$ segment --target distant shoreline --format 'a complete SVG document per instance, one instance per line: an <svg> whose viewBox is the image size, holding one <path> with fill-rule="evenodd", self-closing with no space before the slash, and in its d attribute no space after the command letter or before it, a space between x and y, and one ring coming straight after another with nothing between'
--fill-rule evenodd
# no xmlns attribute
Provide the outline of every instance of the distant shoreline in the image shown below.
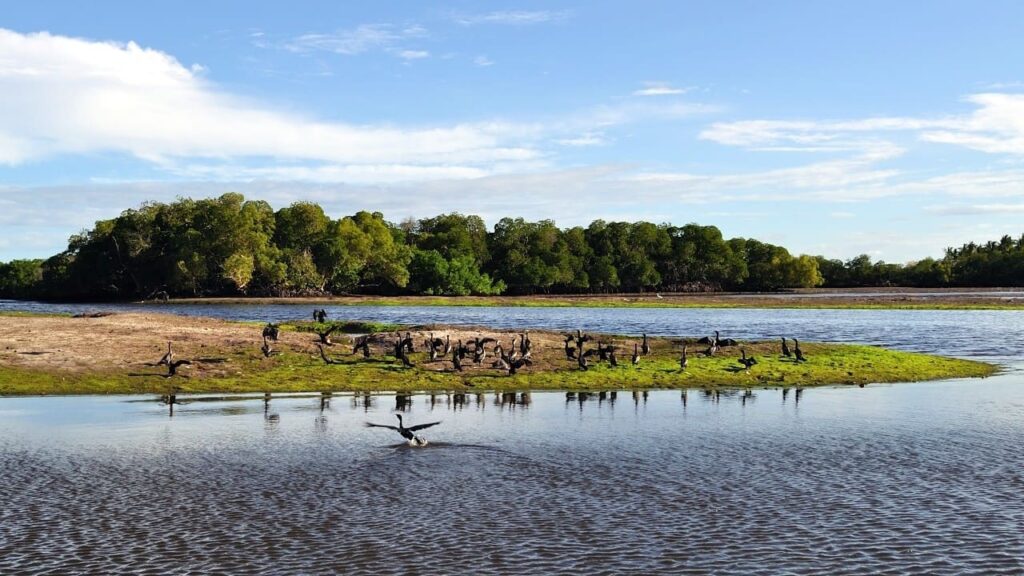
<svg viewBox="0 0 1024 576"><path fill-rule="evenodd" d="M306 304L310 305L431 306L584 307L663 308L799 308L822 309L893 309L1012 310L1024 309L1024 288L950 288L934 289L912 288L853 288L849 289L807 289L768 293L721 292L697 293L657 293L497 296L383 296L361 295L285 297L221 297L171 298L167 303L200 305L211 304L244 305L248 304L277 305ZM145 301L145 303L159 305L163 301Z"/></svg>

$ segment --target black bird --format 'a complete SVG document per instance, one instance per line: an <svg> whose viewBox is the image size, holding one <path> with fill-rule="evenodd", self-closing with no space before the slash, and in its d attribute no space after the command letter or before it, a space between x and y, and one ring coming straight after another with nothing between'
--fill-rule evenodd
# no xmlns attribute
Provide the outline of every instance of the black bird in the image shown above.
<svg viewBox="0 0 1024 576"><path fill-rule="evenodd" d="M645 332L642 336L642 345L641 350L643 355L647 356L650 352L650 348L647 336Z"/></svg>
<svg viewBox="0 0 1024 576"><path fill-rule="evenodd" d="M406 332L405 337L403 341L406 349L410 354L415 352L413 343L413 339L410 332Z"/></svg>
<svg viewBox="0 0 1024 576"><path fill-rule="evenodd" d="M352 354L355 355L358 351L362 350L364 358L370 358L369 335L363 335L355 339L353 343L353 349Z"/></svg>
<svg viewBox="0 0 1024 576"><path fill-rule="evenodd" d="M170 340L167 344L167 351L162 357L155 365L169 365L173 360L172 342L171 344Z"/></svg>
<svg viewBox="0 0 1024 576"><path fill-rule="evenodd" d="M564 344L564 348L567 359L572 360L576 360L576 348L573 346L569 346L570 342L574 341L574 337L571 335L567 335Z"/></svg>
<svg viewBox="0 0 1024 576"><path fill-rule="evenodd" d="M329 346L333 346L333 343L330 338L330 335L340 327L340 325L334 325L324 330L314 330L319 337L320 343Z"/></svg>
<svg viewBox="0 0 1024 576"><path fill-rule="evenodd" d="M455 347L451 350L452 360L454 370L461 372L463 369L461 361L462 359L460 352L463 348L460 340Z"/></svg>
<svg viewBox="0 0 1024 576"><path fill-rule="evenodd" d="M403 363L404 366L409 367L414 366L409 359L406 353L406 349L411 348L412 337L407 333L406 337L403 338L399 332L395 346L394 353L395 358Z"/></svg>
<svg viewBox="0 0 1024 576"><path fill-rule="evenodd" d="M261 347L261 351L265 357L270 357L274 352L268 341L268 337L265 335L263 338L263 344Z"/></svg>
<svg viewBox="0 0 1024 576"><path fill-rule="evenodd" d="M741 348L741 356L738 360L739 363L744 366L747 372L753 365L757 364L757 360L753 357L747 357L744 349Z"/></svg>
<svg viewBox="0 0 1024 576"><path fill-rule="evenodd" d="M193 363L188 360L176 360L178 361L168 362L167 364L168 372L165 377L169 378L175 376L179 367L183 365L190 365Z"/></svg>
<svg viewBox="0 0 1024 576"><path fill-rule="evenodd" d="M640 356L639 352L638 351L638 346L635 342L634 345L634 351L631 360L632 364L635 366L639 364Z"/></svg>
<svg viewBox="0 0 1024 576"><path fill-rule="evenodd" d="M531 360L529 358L525 357L513 360L506 356L499 356L497 361L498 367L507 371L509 375L515 375L518 369L532 364Z"/></svg>
<svg viewBox="0 0 1024 576"><path fill-rule="evenodd" d="M520 342L520 351L521 355L526 356L531 350L531 346L532 344L529 338L529 331L527 330L521 335Z"/></svg>
<svg viewBox="0 0 1024 576"><path fill-rule="evenodd" d="M788 346L787 341L785 337L781 337L781 352L782 356L788 358L792 356L792 354Z"/></svg>
<svg viewBox="0 0 1024 576"><path fill-rule="evenodd" d="M578 361L578 365L581 370L585 371L589 369L588 358L598 353L597 349L592 349L584 352L581 350L577 357Z"/></svg>
<svg viewBox="0 0 1024 576"><path fill-rule="evenodd" d="M404 426L401 414L396 414L400 425L396 426L377 424L366 422L365 427L376 427L385 428L397 431L401 436L407 440L410 446L425 446L429 442L413 433L421 430L440 424L440 421L428 423L407 427Z"/></svg>
<svg viewBox="0 0 1024 576"><path fill-rule="evenodd" d="M688 365L687 348L684 344L682 351L679 361L680 369L681 371L685 371Z"/></svg>
<svg viewBox="0 0 1024 576"><path fill-rule="evenodd" d="M279 327L272 323L268 323L263 329L262 334L264 337L276 342L278 340L279 332Z"/></svg>
<svg viewBox="0 0 1024 576"><path fill-rule="evenodd" d="M795 358L795 362L806 362L807 360L800 348L798 340L794 337L794 347L793 351Z"/></svg>

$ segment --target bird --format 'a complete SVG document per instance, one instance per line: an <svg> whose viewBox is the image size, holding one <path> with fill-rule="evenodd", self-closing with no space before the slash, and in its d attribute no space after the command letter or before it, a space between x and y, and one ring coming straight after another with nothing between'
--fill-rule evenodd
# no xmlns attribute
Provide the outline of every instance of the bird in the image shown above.
<svg viewBox="0 0 1024 576"><path fill-rule="evenodd" d="M370 358L369 339L369 335L363 335L355 339L353 343L353 348L352 355L356 354L360 350L362 350L364 358Z"/></svg>
<svg viewBox="0 0 1024 576"><path fill-rule="evenodd" d="M529 330L527 330L521 335L520 344L520 352L524 357L531 349L532 342L529 337Z"/></svg>
<svg viewBox="0 0 1024 576"><path fill-rule="evenodd" d="M741 356L738 360L739 363L744 366L747 372L753 365L757 364L757 360L755 358L746 356L745 349L741 348Z"/></svg>
<svg viewBox="0 0 1024 576"><path fill-rule="evenodd" d="M663 299L663 297L660 293L656 293L656 297L659 299Z"/></svg>
<svg viewBox="0 0 1024 576"><path fill-rule="evenodd" d="M568 346L570 342L574 341L574 338L571 334L566 336L564 343L564 348L567 359L572 360L576 360L576 347L572 346Z"/></svg>
<svg viewBox="0 0 1024 576"><path fill-rule="evenodd" d="M183 365L190 365L193 363L188 360L176 360L178 361L168 362L167 364L168 372L165 377L168 378L175 376L179 367Z"/></svg>
<svg viewBox="0 0 1024 576"><path fill-rule="evenodd" d="M785 337L781 337L781 352L782 356L788 358L792 356L792 354L789 348Z"/></svg>
<svg viewBox="0 0 1024 576"><path fill-rule="evenodd" d="M274 352L273 348L270 345L268 341L268 336L264 335L263 338L263 344L260 349L265 357L270 357Z"/></svg>
<svg viewBox="0 0 1024 576"><path fill-rule="evenodd" d="M795 358L795 362L806 362L807 360L800 348L798 340L794 337L794 347L793 351Z"/></svg>
<svg viewBox="0 0 1024 576"><path fill-rule="evenodd" d="M279 335L279 327L273 323L269 323L263 328L262 335L267 338L273 341L277 342Z"/></svg>
<svg viewBox="0 0 1024 576"><path fill-rule="evenodd" d="M321 343L328 346L333 346L333 343L330 338L330 335L340 327L340 325L333 325L324 330L314 330L319 337Z"/></svg>
<svg viewBox="0 0 1024 576"><path fill-rule="evenodd" d="M399 422L398 426L371 423L367 422L364 426L369 427L376 427L385 428L397 431L401 436L407 440L410 446L425 446L429 443L425 439L413 433L442 423L438 421L406 427L404 425L401 414L395 414Z"/></svg>
<svg viewBox="0 0 1024 576"><path fill-rule="evenodd" d="M510 376L516 374L517 370L524 366L531 365L532 361L528 357L523 357L512 361L508 356L499 356L497 361L498 367L507 371Z"/></svg>
<svg viewBox="0 0 1024 576"><path fill-rule="evenodd" d="M688 365L687 348L684 344L682 351L679 361L680 369L681 371L685 371Z"/></svg>
<svg viewBox="0 0 1024 576"><path fill-rule="evenodd" d="M648 340L646 333L644 333L642 337L642 347L641 345L642 354L646 356L650 353L650 348Z"/></svg>
<svg viewBox="0 0 1024 576"><path fill-rule="evenodd" d="M462 347L460 339L455 348L453 348L451 352L453 367L453 369L460 372L463 370L461 360L460 354L460 350Z"/></svg>
<svg viewBox="0 0 1024 576"><path fill-rule="evenodd" d="M640 356L639 352L638 351L638 346L635 342L634 345L634 351L631 360L632 364L635 366L639 364Z"/></svg>
<svg viewBox="0 0 1024 576"><path fill-rule="evenodd" d="M394 355L396 360L401 361L405 367L413 367L414 365L409 359L406 353L406 349L411 348L412 337L408 333L404 339L399 332L398 334L398 338L395 345Z"/></svg>
<svg viewBox="0 0 1024 576"><path fill-rule="evenodd" d="M155 365L169 365L173 360L172 342L168 341L167 346L167 351L162 357Z"/></svg>

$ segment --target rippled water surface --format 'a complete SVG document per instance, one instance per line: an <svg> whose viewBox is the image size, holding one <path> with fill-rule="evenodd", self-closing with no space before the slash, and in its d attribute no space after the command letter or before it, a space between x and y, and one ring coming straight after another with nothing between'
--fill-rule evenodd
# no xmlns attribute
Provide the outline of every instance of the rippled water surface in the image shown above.
<svg viewBox="0 0 1024 576"><path fill-rule="evenodd" d="M266 407L260 397L191 399L170 409L152 397L0 398L0 574L332 574L685 573L766 574L1024 574L1024 330L1023 312L943 311L446 308L328 307L330 317L416 323L436 322L656 334L702 334L714 328L739 338L799 335L808 340L865 342L998 361L1005 370L990 379L847 388L765 390L714 397L696 391L631 393L567 397L558 393L506 396L335 397L322 409L320 397L274 397ZM143 309L254 320L305 318L310 306L168 306ZM392 424L399 409L410 423L444 421L422 433L432 442L425 448L409 448L394 431L364 428L366 421ZM0 308L82 311L100 307L0 302Z"/></svg>
<svg viewBox="0 0 1024 576"><path fill-rule="evenodd" d="M0 398L0 574L142 573L379 574L438 573L654 573L715 572L741 574L819 573L1020 574L1024 569L1024 383L1016 371L984 380L790 391L772 390L713 398L698 392L659 392L568 398L557 392L520 396L414 397L403 408L408 422L444 421L423 433L432 444L410 449L394 431L362 427L365 421L393 423L397 397L335 397L322 412L318 398L274 398L266 409L260 398L180 403L174 412L150 398Z"/></svg>

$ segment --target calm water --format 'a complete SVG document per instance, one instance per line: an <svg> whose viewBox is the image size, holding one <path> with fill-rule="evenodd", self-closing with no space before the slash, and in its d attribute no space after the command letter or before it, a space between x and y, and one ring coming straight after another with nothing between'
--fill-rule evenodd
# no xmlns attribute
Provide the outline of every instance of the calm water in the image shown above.
<svg viewBox="0 0 1024 576"><path fill-rule="evenodd" d="M364 421L393 423L398 398L336 396L322 412L319 398L274 398L266 409L261 399L191 401L170 411L151 397L0 398L0 574L138 573L143 574L232 573L276 574L549 573L918 574L1024 574L1024 375L1019 352L1024 348L1024 312L410 308L328 308L330 316L421 323L440 322L697 335L715 327L736 338L799 334L808 340L869 342L995 360L1006 366L1003 374L989 379L797 391L764 390L718 398L672 392L567 399L564 393L536 393L524 398L417 396L401 407L410 422L444 421L423 433L432 444L409 449L393 431L363 428ZM158 307L159 310L261 320L305 317L308 307Z"/></svg>
<svg viewBox="0 0 1024 576"><path fill-rule="evenodd" d="M930 352L954 356L1015 360L1024 348L1024 311L850 310L768 309L667 309L446 307L402 306L335 306L326 308L330 320L365 320L412 324L436 323L489 326L503 328L532 328L570 331L579 328L594 332L680 336L705 335L717 329L725 336L743 339L777 338L784 335L810 341L869 343L908 350ZM158 312L254 321L278 321L311 318L312 305L184 305L180 304L58 305L0 300L0 310L20 310L76 313L101 310Z"/></svg>

